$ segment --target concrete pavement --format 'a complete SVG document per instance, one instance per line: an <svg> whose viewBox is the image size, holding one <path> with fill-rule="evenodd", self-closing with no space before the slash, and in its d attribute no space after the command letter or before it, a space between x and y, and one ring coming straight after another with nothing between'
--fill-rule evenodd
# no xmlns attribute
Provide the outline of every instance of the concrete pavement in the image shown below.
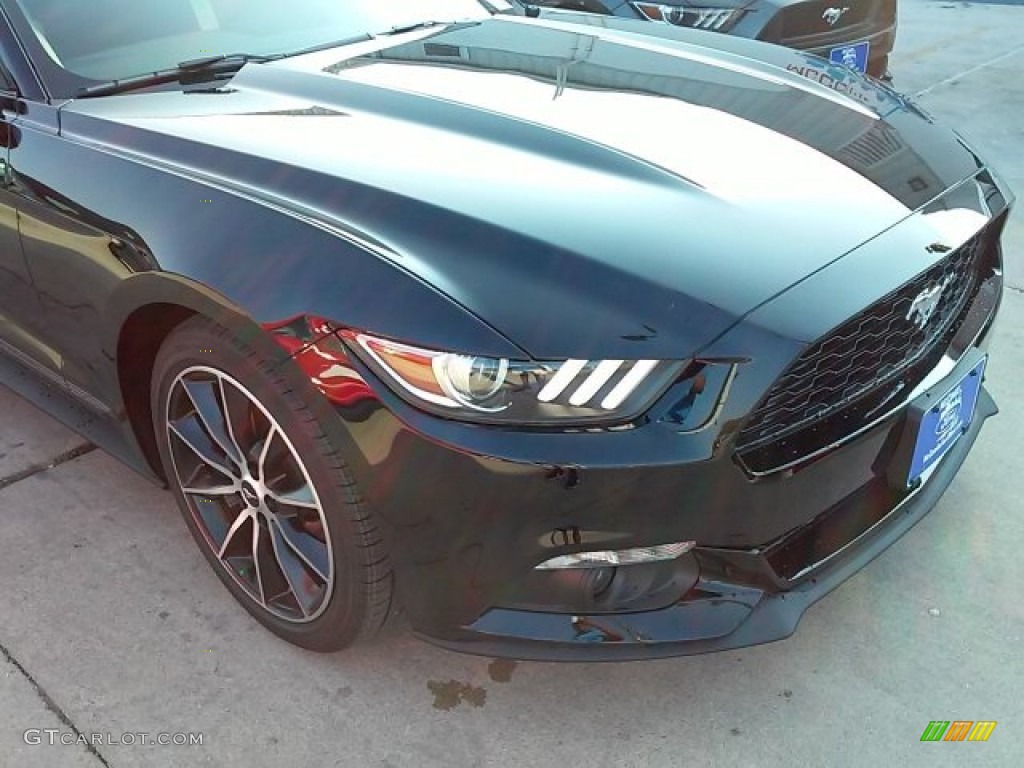
<svg viewBox="0 0 1024 768"><path fill-rule="evenodd" d="M914 96L939 120L957 129L992 163L1020 197L1024 194L1024 0L1004 0L994 3L899 1L899 30L893 62L894 86ZM1015 217L1009 222L1010 242L1018 246L1008 250L1006 269L1009 285L1024 289L1024 221L1019 205Z"/></svg>
<svg viewBox="0 0 1024 768"><path fill-rule="evenodd" d="M1009 233L1011 285L993 347L988 383L1003 412L989 421L972 455L938 507L896 545L808 613L794 638L768 646L707 656L636 664L572 665L497 662L434 650L397 627L374 645L329 657L289 647L260 628L233 602L194 546L170 497L97 450L47 470L46 465L80 446L81 440L0 386L0 487L0 523L0 765L4 768L236 766L590 766L1019 765L1024 748L1024 605L1019 597L1024 578L1024 517L1019 499L1024 408L1017 382L1024 380L1024 218L1019 210ZM1024 6L901 1L901 28L893 68L896 86L917 94L935 116L958 126L1024 194ZM89 747L24 743L25 729L104 735L202 733L202 746L100 745ZM920 734L933 719L998 720L986 744L921 744Z"/></svg>

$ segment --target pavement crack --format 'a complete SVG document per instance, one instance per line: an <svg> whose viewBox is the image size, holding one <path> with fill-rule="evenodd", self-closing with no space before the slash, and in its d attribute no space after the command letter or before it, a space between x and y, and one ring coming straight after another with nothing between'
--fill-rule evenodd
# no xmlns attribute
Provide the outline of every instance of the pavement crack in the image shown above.
<svg viewBox="0 0 1024 768"><path fill-rule="evenodd" d="M0 655L22 675L32 686L42 702L57 718L62 724L74 733L77 741L81 741L86 751L93 755L105 768L112 768L107 760L90 741L78 728L64 711L56 702L4 645L0 642Z"/></svg>
<svg viewBox="0 0 1024 768"><path fill-rule="evenodd" d="M34 464L6 477L0 477L0 491L5 489L17 483L83 456L96 450L96 446L91 444L85 444L60 454L47 462Z"/></svg>
<svg viewBox="0 0 1024 768"><path fill-rule="evenodd" d="M995 57L980 64L967 68L956 74L946 78L914 94L914 98L918 98L925 95L942 86L948 85L976 72L989 67L1011 57L1024 52L1024 46L1020 46Z"/></svg>

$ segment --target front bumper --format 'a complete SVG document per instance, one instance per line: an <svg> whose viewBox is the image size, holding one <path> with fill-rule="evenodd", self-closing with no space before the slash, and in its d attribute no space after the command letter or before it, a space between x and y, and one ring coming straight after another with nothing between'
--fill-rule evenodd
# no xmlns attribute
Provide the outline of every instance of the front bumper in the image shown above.
<svg viewBox="0 0 1024 768"><path fill-rule="evenodd" d="M577 615L493 609L475 621L441 636L419 632L426 641L455 651L488 656L509 656L524 660L575 661L625 661L689 655L740 648L784 639L793 633L806 610L868 564L917 523L934 507L957 473L977 437L984 421L998 410L990 395L983 389L972 425L936 468L927 481L880 520L789 589L776 591L721 579L735 553L697 549L692 554L698 580L683 599L661 610L615 615Z"/></svg>

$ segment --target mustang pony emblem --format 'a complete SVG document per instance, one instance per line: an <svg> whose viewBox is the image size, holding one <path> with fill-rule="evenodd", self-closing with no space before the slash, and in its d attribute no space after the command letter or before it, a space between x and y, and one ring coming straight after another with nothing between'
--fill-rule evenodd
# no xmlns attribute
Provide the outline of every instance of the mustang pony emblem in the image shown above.
<svg viewBox="0 0 1024 768"><path fill-rule="evenodd" d="M842 16L849 11L849 7L844 7L840 8L836 7L831 7L824 10L822 17L825 22L831 26L833 26L838 23Z"/></svg>
<svg viewBox="0 0 1024 768"><path fill-rule="evenodd" d="M926 288L915 297L906 315L906 319L911 320L919 329L923 330L931 318L938 306L939 301L944 290L953 278L948 276L942 282Z"/></svg>

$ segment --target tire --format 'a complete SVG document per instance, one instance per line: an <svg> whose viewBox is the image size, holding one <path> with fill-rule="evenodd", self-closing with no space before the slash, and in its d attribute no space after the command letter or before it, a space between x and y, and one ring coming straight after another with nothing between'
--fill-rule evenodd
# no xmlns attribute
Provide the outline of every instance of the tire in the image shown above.
<svg viewBox="0 0 1024 768"><path fill-rule="evenodd" d="M229 591L264 627L297 646L320 652L337 651L382 628L393 606L393 574L383 535L338 453L299 394L302 382L291 384L286 371L276 370L230 332L201 316L187 320L166 338L156 358L151 381L153 423L167 482L200 549Z"/></svg>

